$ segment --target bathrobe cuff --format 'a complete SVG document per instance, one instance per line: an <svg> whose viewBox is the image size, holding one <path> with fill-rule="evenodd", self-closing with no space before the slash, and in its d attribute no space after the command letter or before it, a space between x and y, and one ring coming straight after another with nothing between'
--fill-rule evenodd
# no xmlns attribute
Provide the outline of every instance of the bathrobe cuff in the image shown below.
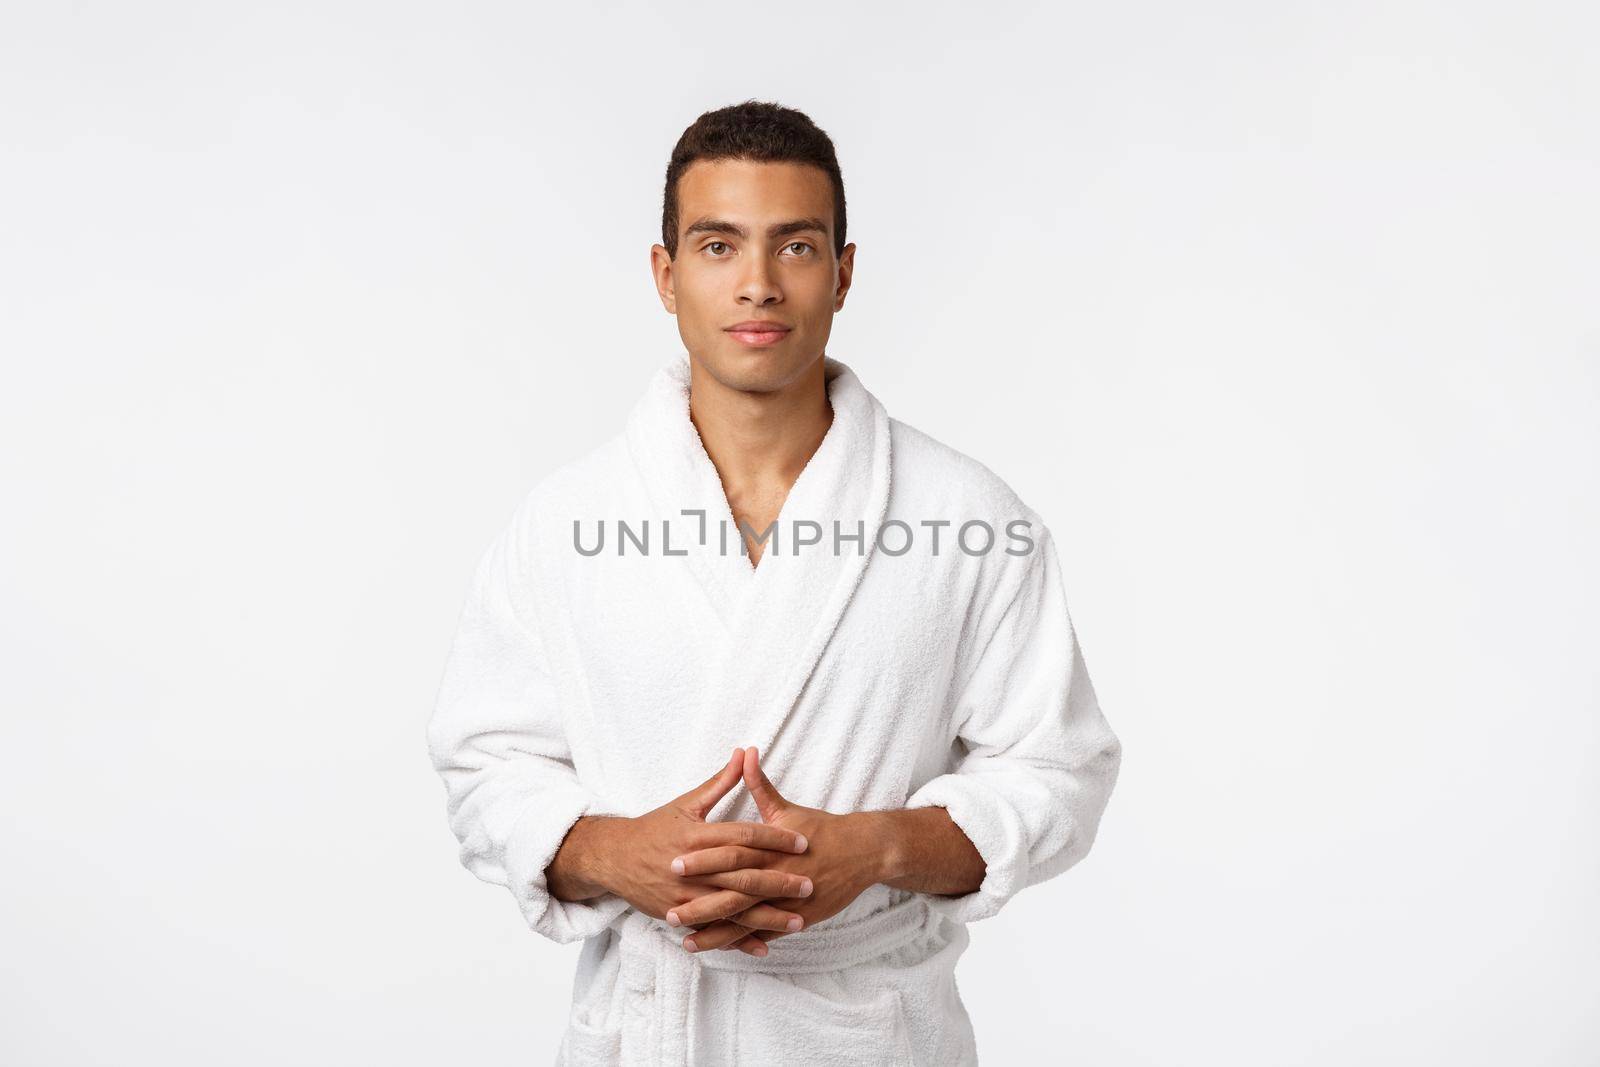
<svg viewBox="0 0 1600 1067"><path fill-rule="evenodd" d="M961 923L972 922L992 916L1026 884L1029 866L1026 829L1014 807L995 789L975 774L949 773L930 779L908 799L905 808L945 807L952 821L971 841L988 866L984 877L977 890L958 896L925 894L933 910Z"/></svg>
<svg viewBox="0 0 1600 1067"><path fill-rule="evenodd" d="M612 923L630 904L612 891L586 901L563 901L550 894L546 871L573 826L585 815L617 814L606 810L595 795L577 783L548 784L529 803L514 826L506 843L505 864L509 884L528 925L536 932L561 944L592 938Z"/></svg>

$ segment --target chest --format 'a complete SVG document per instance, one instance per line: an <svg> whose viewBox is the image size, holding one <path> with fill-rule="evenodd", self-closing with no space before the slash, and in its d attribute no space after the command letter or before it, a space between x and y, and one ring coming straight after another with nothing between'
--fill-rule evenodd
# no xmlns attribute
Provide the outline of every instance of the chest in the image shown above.
<svg viewBox="0 0 1600 1067"><path fill-rule="evenodd" d="M960 673L961 625L971 595L969 577L957 562L933 570L893 556L873 560L834 625L796 616L784 639L743 656L741 626L758 613L779 613L760 622L781 622L788 605L780 599L764 600L761 585L731 596L752 615L727 617L727 601L708 594L700 578L680 560L651 557L594 569L573 579L567 589L558 673L575 761L594 786L607 789L620 805L643 811L677 795L715 771L735 745L765 744L763 764L779 789L799 802L841 811L897 804L949 754L952 689ZM782 677L799 663L802 677L795 700L749 701L747 697L763 676ZM813 642L822 642L813 663L805 659Z"/></svg>

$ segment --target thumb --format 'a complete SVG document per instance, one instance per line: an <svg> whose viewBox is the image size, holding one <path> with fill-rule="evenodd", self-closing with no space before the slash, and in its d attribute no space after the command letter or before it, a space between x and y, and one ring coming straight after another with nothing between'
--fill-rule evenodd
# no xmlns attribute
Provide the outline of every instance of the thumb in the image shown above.
<svg viewBox="0 0 1600 1067"><path fill-rule="evenodd" d="M757 806L764 821L771 822L788 807L788 802L781 796L760 767L758 752L754 746L745 750L743 765L743 778Z"/></svg>
<svg viewBox="0 0 1600 1067"><path fill-rule="evenodd" d="M703 822L709 810L740 780L744 750L735 748L727 764L708 780L678 798L678 805Z"/></svg>

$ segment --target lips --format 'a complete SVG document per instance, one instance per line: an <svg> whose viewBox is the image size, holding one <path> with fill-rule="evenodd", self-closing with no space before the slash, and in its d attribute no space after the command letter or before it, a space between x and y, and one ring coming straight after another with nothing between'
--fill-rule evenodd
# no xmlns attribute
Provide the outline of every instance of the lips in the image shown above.
<svg viewBox="0 0 1600 1067"><path fill-rule="evenodd" d="M727 332L743 344L757 346L772 344L785 337L790 328L784 324L768 320L748 320L726 328Z"/></svg>

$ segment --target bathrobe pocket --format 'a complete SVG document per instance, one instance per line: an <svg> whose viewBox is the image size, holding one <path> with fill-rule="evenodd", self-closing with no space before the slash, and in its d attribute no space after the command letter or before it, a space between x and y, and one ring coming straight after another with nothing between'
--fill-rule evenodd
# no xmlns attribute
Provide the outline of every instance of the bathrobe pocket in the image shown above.
<svg viewBox="0 0 1600 1067"><path fill-rule="evenodd" d="M824 1064L834 1067L904 1067L912 1063L906 1019L898 990L890 984L856 996L815 991L796 981L757 972L747 973L737 1012L737 1063Z"/></svg>
<svg viewBox="0 0 1600 1067"><path fill-rule="evenodd" d="M576 1010L570 1015L557 1060L558 1067L609 1067L620 1061L622 1031L620 1027L608 1028L593 1024L587 1014Z"/></svg>

